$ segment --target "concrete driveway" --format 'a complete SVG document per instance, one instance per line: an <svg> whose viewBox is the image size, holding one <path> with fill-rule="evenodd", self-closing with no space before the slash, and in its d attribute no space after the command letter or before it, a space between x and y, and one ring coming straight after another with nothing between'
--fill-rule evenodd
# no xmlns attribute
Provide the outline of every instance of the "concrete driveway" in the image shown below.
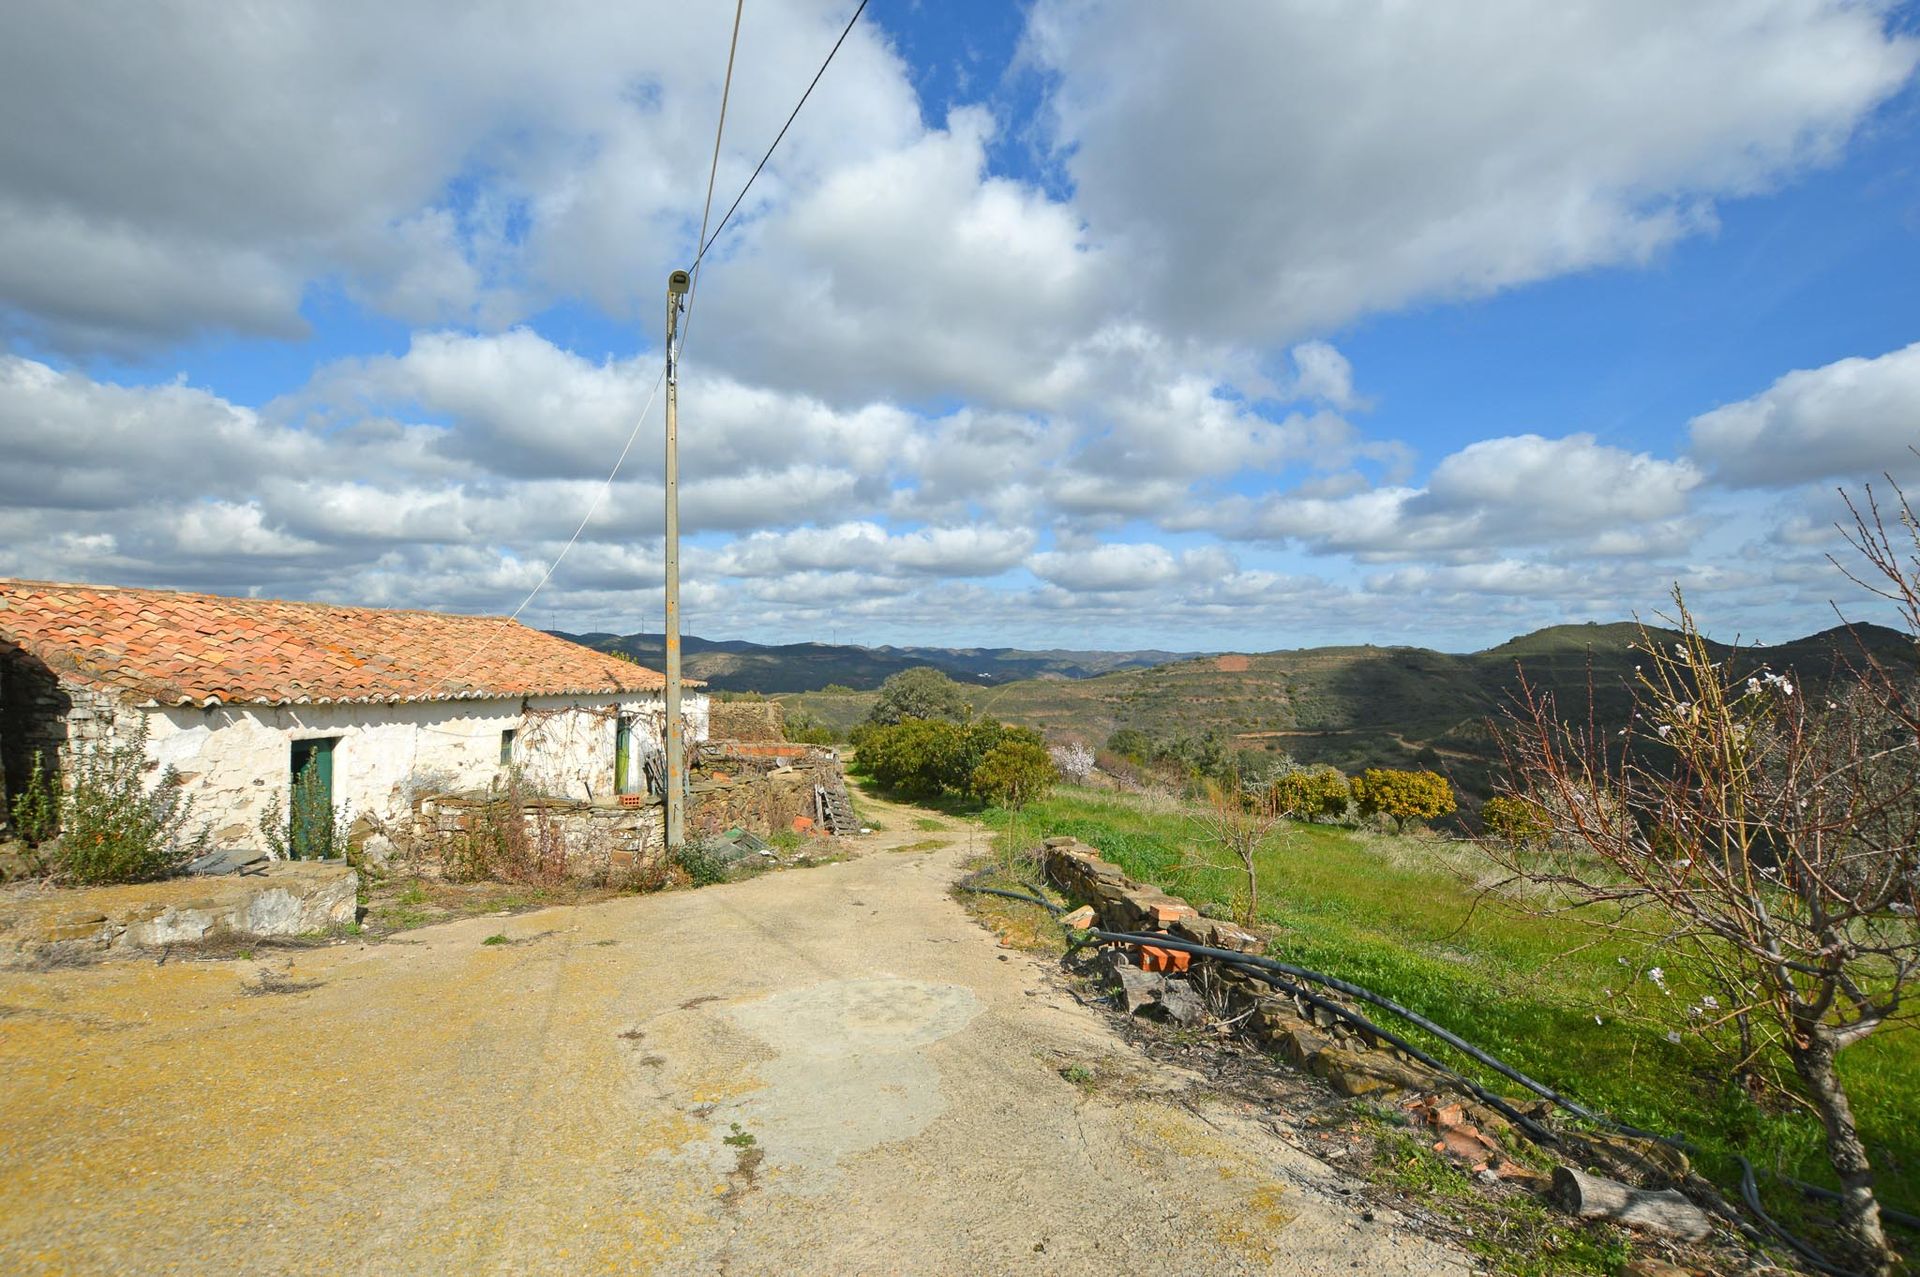
<svg viewBox="0 0 1920 1277"><path fill-rule="evenodd" d="M1189 1093L1194 1079L1146 1065L1097 1012L1075 1004L1040 960L1002 949L947 895L963 850L896 852L714 888L443 925L379 944L269 953L261 962L129 962L0 978L0 1270L9 1272L270 1273L1381 1273L1467 1272L1464 1258L1341 1201L1338 1174L1284 1144L1238 1106Z"/></svg>

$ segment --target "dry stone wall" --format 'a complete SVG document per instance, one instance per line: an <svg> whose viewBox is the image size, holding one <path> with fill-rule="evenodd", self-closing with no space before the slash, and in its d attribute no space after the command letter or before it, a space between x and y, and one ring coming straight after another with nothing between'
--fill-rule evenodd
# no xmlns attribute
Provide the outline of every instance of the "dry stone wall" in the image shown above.
<svg viewBox="0 0 1920 1277"><path fill-rule="evenodd" d="M732 701L715 699L711 701L709 709L709 739L721 742L735 741L776 742L785 741L782 706L776 701Z"/></svg>
<svg viewBox="0 0 1920 1277"><path fill-rule="evenodd" d="M1330 1011L1282 994L1240 969L1199 959L1188 967L1192 979L1203 984L1226 1017L1239 1019L1251 1036L1298 1067L1322 1078L1344 1095L1359 1096L1395 1091L1445 1090L1449 1080L1392 1049ZM1163 933L1196 944L1251 954L1262 947L1258 937L1227 921L1206 917L1182 899L1131 878L1089 846L1069 837L1047 838L1043 852L1046 875L1064 891L1090 905L1103 929L1136 933ZM1345 1001L1331 993L1323 1000L1340 1005Z"/></svg>

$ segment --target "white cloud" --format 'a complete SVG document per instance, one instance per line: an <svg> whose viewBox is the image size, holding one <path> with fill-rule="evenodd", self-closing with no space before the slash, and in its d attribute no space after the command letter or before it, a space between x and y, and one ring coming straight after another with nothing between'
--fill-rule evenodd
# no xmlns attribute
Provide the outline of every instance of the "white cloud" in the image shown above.
<svg viewBox="0 0 1920 1277"><path fill-rule="evenodd" d="M1291 357L1296 369L1294 390L1303 397L1325 401L1337 410L1347 411L1367 406L1354 392L1352 367L1349 361L1336 347L1324 341L1314 340L1293 346Z"/></svg>
<svg viewBox="0 0 1920 1277"><path fill-rule="evenodd" d="M856 570L880 574L944 577L994 576L1019 563L1035 542L1031 530L982 527L929 528L896 535L874 522L849 522L826 527L805 527L782 532L759 531L737 541L713 559L714 570L736 577L771 577L806 571Z"/></svg>
<svg viewBox="0 0 1920 1277"><path fill-rule="evenodd" d="M1153 543L1107 543L1080 550L1047 552L1034 555L1027 564L1036 576L1072 592L1141 591L1165 585L1178 578L1181 564L1167 548Z"/></svg>
<svg viewBox="0 0 1920 1277"><path fill-rule="evenodd" d="M449 1L393 6L358 0L295 0L258 13L177 1L43 6L14 15L0 53L0 115L32 124L0 131L0 304L40 337L75 346L133 347L215 330L288 337L305 331L298 307L308 286L337 278L351 294L409 321L505 323L542 299L581 294L624 316L687 248L704 191L686 175L706 168L718 82L730 15L713 8L559 0L536 10L479 10ZM907 141L918 131L911 85L875 25L854 32L762 187L762 199L836 164ZM738 185L833 37L840 17L815 4L759 9L734 82L734 137L723 158L721 186Z"/></svg>
<svg viewBox="0 0 1920 1277"><path fill-rule="evenodd" d="M1920 43L1888 34L1884 5L1743 0L1675 7L1664 0L1586 0L1543 7L1526 0L1379 7L1328 4L1198 5L1041 0L1029 23L1028 53L1051 77L1052 132L1091 240L1127 263L1135 285L1184 328L1282 342L1420 299L1471 297L1589 267L1640 262L1679 237L1712 226L1714 199L1751 193L1833 155L1862 118L1912 73Z"/></svg>
<svg viewBox="0 0 1920 1277"><path fill-rule="evenodd" d="M1910 475L1917 468L1913 448L1920 446L1920 342L1875 358L1846 358L1815 369L1788 372L1759 395L1703 413L1691 421L1691 451L1726 483L1745 486L1791 486L1823 478L1865 483L1885 472Z"/></svg>
<svg viewBox="0 0 1920 1277"><path fill-rule="evenodd" d="M1424 488L1389 486L1332 496L1279 492L1262 498L1226 500L1181 520L1183 528L1211 527L1238 539L1295 541L1319 552L1352 554L1367 560L1437 558L1455 552L1480 553L1504 546L1572 544L1591 554L1643 553L1649 536L1684 539L1690 493L1701 483L1701 473L1689 461L1669 461L1600 444L1589 434L1553 439L1527 434L1477 442L1441 460Z"/></svg>

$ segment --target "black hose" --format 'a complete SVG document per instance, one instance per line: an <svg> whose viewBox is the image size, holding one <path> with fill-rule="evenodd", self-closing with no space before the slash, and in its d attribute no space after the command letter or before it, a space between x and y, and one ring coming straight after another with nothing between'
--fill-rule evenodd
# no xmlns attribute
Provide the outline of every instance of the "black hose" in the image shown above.
<svg viewBox="0 0 1920 1277"><path fill-rule="evenodd" d="M1407 1007L1350 982L1271 959L1164 937L1092 929L1092 934L1102 939L1134 944L1149 943L1223 961L1266 968L1294 978L1317 983L1393 1012L1473 1059L1586 1120L1605 1121L1604 1117L1570 1100Z"/></svg>
<svg viewBox="0 0 1920 1277"><path fill-rule="evenodd" d="M1551 1132L1472 1080L1348 1008L1323 1000L1296 985L1275 978L1275 974L1317 983L1395 1013L1472 1058L1576 1116L1630 1136L1648 1139L1697 1156L1698 1147L1681 1138L1650 1132L1619 1121L1577 1103L1454 1034L1415 1011L1359 985L1277 960L1185 941L1168 935L1116 932L1089 927L1075 949L1093 940L1165 948L1227 963L1380 1037L1430 1067L1467 1087L1472 1094L1516 1123L1536 1143L1551 1145L1558 1142ZM1811 1266L1831 1277L1859 1277L1850 1271L1832 1265L1816 1250L1777 1223L1760 1205L1753 1166L1744 1156L1733 1154L1741 1169L1741 1195L1748 1209ZM962 889L1037 903L1056 917L1064 910L1040 897L962 882ZM1840 1193L1782 1175L1782 1179L1803 1193L1832 1201L1842 1200ZM1920 1230L1920 1219L1882 1205L1881 1217L1903 1227Z"/></svg>
<svg viewBox="0 0 1920 1277"><path fill-rule="evenodd" d="M1006 889L981 885L977 880L992 871L988 869L955 883L958 889L972 893L991 895L1033 903L1040 906L1056 918L1065 911L1063 907L1036 895L1017 892Z"/></svg>
<svg viewBox="0 0 1920 1277"><path fill-rule="evenodd" d="M1247 963L1234 962L1230 964L1315 1007L1323 1010L1388 1043L1432 1069L1464 1086L1474 1097L1499 1112L1525 1131L1537 1143L1552 1145L1558 1141L1552 1132L1470 1078L1449 1067L1406 1039L1374 1023L1356 1011L1324 999L1276 974Z"/></svg>

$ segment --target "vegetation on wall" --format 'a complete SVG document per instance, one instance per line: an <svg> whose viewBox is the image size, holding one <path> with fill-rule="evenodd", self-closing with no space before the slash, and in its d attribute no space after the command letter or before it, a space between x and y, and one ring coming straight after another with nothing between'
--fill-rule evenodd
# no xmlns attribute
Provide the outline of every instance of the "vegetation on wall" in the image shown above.
<svg viewBox="0 0 1920 1277"><path fill-rule="evenodd" d="M193 802L178 771L168 767L150 786L148 782L153 766L147 756L148 730L143 716L126 736L75 749L69 762L66 788L59 801L58 833L52 862L57 873L70 882L87 885L147 881L172 875L207 848L208 829L192 825Z"/></svg>
<svg viewBox="0 0 1920 1277"><path fill-rule="evenodd" d="M283 809L277 797L262 813L257 826L270 855L277 859L343 859L348 854L350 819L346 803L334 808L317 760L310 760L291 785L287 805Z"/></svg>

